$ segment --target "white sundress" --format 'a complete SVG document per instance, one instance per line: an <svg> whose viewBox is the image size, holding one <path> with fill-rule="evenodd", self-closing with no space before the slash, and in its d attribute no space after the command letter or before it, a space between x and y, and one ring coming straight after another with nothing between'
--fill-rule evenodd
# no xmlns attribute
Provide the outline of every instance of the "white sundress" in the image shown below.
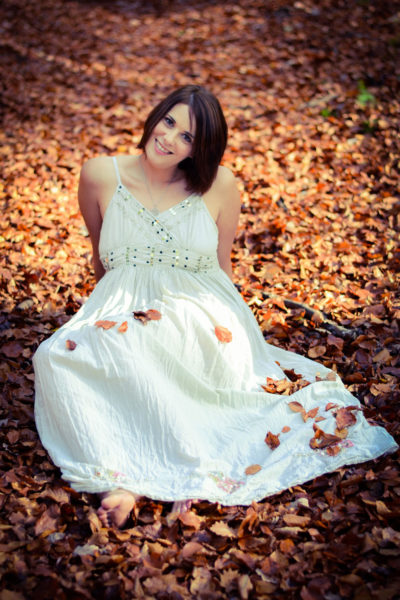
<svg viewBox="0 0 400 600"><path fill-rule="evenodd" d="M80 310L62 327L40 345L34 357L36 397L35 417L40 439L64 477L75 490L94 493L123 488L157 500L170 501L199 498L227 505L248 504L346 465L366 461L397 449L394 439L381 427L369 425L361 410L350 410L356 422L348 428L348 437L333 444L334 449L309 446L317 428L334 435L336 425L335 414L343 406L361 406L332 372L321 364L266 343L253 314L217 261L218 229L201 197L194 194L157 217L137 201L122 183L114 157L118 185L104 216L99 249L106 272ZM263 391L267 380L285 379L284 368L302 375L310 384L289 396ZM300 412L293 412L288 402L298 402L306 413L318 407L317 414L305 420ZM152 310L159 319L144 322L134 317L133 312ZM268 432L280 437L274 450L264 440ZM228 329L226 341L220 341L216 327ZM108 329L95 324L99 321L116 322Z"/></svg>

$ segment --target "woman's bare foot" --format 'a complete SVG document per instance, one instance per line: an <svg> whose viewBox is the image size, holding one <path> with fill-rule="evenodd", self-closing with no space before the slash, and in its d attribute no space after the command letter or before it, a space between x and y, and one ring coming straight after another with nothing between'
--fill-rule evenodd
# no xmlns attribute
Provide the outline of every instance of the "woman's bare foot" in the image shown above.
<svg viewBox="0 0 400 600"><path fill-rule="evenodd" d="M110 527L114 526L120 528L126 523L135 505L135 503L139 496L129 491L121 489L117 489L112 491L101 494L101 505L98 510L97 513L104 527Z"/></svg>
<svg viewBox="0 0 400 600"><path fill-rule="evenodd" d="M181 514L186 512L189 511L192 505L193 501L192 499L188 499L188 500L177 501L173 503L171 513L177 513Z"/></svg>

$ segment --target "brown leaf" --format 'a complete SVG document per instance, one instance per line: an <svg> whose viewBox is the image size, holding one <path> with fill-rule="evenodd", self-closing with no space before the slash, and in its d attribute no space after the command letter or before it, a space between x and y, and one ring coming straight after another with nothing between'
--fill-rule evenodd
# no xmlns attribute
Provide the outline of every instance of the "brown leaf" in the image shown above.
<svg viewBox="0 0 400 600"><path fill-rule="evenodd" d="M75 350L75 349L77 345L73 340L67 339L66 342L66 348L71 351Z"/></svg>
<svg viewBox="0 0 400 600"><path fill-rule="evenodd" d="M234 531L223 521L217 521L208 529L218 536L232 538L236 537L236 535Z"/></svg>
<svg viewBox="0 0 400 600"><path fill-rule="evenodd" d="M279 542L279 549L285 554L291 554L295 549L295 545L292 539L288 538L285 539Z"/></svg>
<svg viewBox="0 0 400 600"><path fill-rule="evenodd" d="M338 410L336 414L336 419L337 429L340 430L346 428L355 424L356 422L356 418L348 407L343 407Z"/></svg>
<svg viewBox="0 0 400 600"><path fill-rule="evenodd" d="M292 429L288 426L284 426L281 431L282 433L286 433L290 431Z"/></svg>
<svg viewBox="0 0 400 600"><path fill-rule="evenodd" d="M328 455L333 456L337 455L341 450L341 447L336 444L337 445L329 446L326 450Z"/></svg>
<svg viewBox="0 0 400 600"><path fill-rule="evenodd" d="M139 321L144 325L146 325L150 319L149 318L146 311L133 311L134 320L135 319Z"/></svg>
<svg viewBox="0 0 400 600"><path fill-rule="evenodd" d="M117 322L108 320L99 320L95 322L95 326L99 328L101 328L105 330L108 330L115 326Z"/></svg>
<svg viewBox="0 0 400 600"><path fill-rule="evenodd" d="M317 358L324 355L326 351L326 347L322 345L316 345L318 346L311 347L308 351L308 356L313 359Z"/></svg>
<svg viewBox="0 0 400 600"><path fill-rule="evenodd" d="M3 344L1 348L3 354L8 357L11 358L16 358L22 355L23 350L24 350L20 343L12 341L7 343Z"/></svg>
<svg viewBox="0 0 400 600"><path fill-rule="evenodd" d="M290 381L294 382L295 381L302 379L302 375L295 372L294 369L283 369L283 371Z"/></svg>
<svg viewBox="0 0 400 600"><path fill-rule="evenodd" d="M342 439L339 437L325 432L314 424L313 427L315 432L314 436L310 441L310 447L313 449L323 449L334 445Z"/></svg>
<svg viewBox="0 0 400 600"><path fill-rule="evenodd" d="M336 436L340 437L342 439L346 439L348 436L348 429L344 428L341 430L340 430L337 428L335 428L335 432L334 432Z"/></svg>
<svg viewBox="0 0 400 600"><path fill-rule="evenodd" d="M268 446L271 450L273 450L277 448L280 444L279 435L280 434L276 435L268 431L264 441Z"/></svg>
<svg viewBox="0 0 400 600"><path fill-rule="evenodd" d="M310 417L311 419L314 418L317 414L319 409L320 408L316 407L307 412L303 411L302 414L302 416L305 423Z"/></svg>
<svg viewBox="0 0 400 600"><path fill-rule="evenodd" d="M201 519L197 514L190 510L186 511L186 512L179 514L178 518L182 523L185 526L194 528L197 531L200 527L201 523Z"/></svg>
<svg viewBox="0 0 400 600"><path fill-rule="evenodd" d="M304 409L304 408L299 402L295 401L292 401L288 403L289 408L294 412L301 412L299 413L305 412Z"/></svg>
<svg viewBox="0 0 400 600"><path fill-rule="evenodd" d="M146 311L133 311L133 315L135 319L140 321L144 325L146 325L149 321L154 320L159 320L163 317L162 316L160 312L154 309L150 309Z"/></svg>
<svg viewBox="0 0 400 600"><path fill-rule="evenodd" d="M183 547L180 554L183 559L189 559L193 557L195 555L204 552L205 550L202 544L192 541L188 541Z"/></svg>
<svg viewBox="0 0 400 600"><path fill-rule="evenodd" d="M262 468L261 466L257 464L255 464L248 466L245 470L245 474L248 475L253 475L259 472Z"/></svg>
<svg viewBox="0 0 400 600"><path fill-rule="evenodd" d="M290 526L296 526L303 527L307 526L310 522L311 518L308 516L303 516L295 514L289 514L291 513L283 515L283 519L286 524Z"/></svg>
<svg viewBox="0 0 400 600"><path fill-rule="evenodd" d="M219 325L215 327L215 333L219 341L220 341L224 343L228 343L232 341L232 333L226 328Z"/></svg>

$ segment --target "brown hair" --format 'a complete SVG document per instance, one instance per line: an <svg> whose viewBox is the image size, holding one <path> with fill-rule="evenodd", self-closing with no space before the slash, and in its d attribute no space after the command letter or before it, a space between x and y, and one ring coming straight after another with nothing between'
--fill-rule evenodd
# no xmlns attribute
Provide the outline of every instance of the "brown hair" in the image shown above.
<svg viewBox="0 0 400 600"><path fill-rule="evenodd" d="M218 168L226 147L227 139L227 125L218 99L210 92L198 85L186 85L172 92L152 110L145 121L143 135L137 147L144 150L154 128L176 104L185 104L189 106L190 114L195 119L196 127L195 137L193 143L191 156L181 161L177 166L184 171L188 191L203 194L210 188L216 176Z"/></svg>

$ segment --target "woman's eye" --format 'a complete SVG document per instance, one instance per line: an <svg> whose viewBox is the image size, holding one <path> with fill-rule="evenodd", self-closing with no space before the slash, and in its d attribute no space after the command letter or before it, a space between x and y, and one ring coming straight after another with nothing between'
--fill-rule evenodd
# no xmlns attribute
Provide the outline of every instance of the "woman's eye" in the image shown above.
<svg viewBox="0 0 400 600"><path fill-rule="evenodd" d="M193 139L187 134L183 134L182 136L185 142L190 143L192 143Z"/></svg>
<svg viewBox="0 0 400 600"><path fill-rule="evenodd" d="M173 125L173 121L170 117L166 116L164 119L167 124L169 125Z"/></svg>

